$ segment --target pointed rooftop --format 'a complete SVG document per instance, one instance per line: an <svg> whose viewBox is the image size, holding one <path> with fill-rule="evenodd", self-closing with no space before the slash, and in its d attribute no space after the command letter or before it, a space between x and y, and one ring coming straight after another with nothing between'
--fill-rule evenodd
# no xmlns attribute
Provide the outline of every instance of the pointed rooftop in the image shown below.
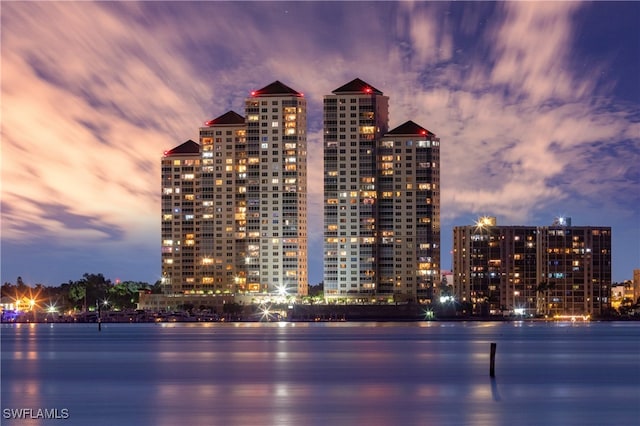
<svg viewBox="0 0 640 426"><path fill-rule="evenodd" d="M264 96L287 95L291 95L299 97L302 97L303 95L279 81L276 81L260 89L252 92L251 91L251 96L257 97L258 96Z"/></svg>
<svg viewBox="0 0 640 426"><path fill-rule="evenodd" d="M245 123L245 118L236 112L231 110L224 114L216 118L209 120L205 122L205 126L210 127L216 125L241 125Z"/></svg>
<svg viewBox="0 0 640 426"><path fill-rule="evenodd" d="M415 136L436 136L436 135L423 127L410 120L406 122L387 132L387 135L392 135Z"/></svg>
<svg viewBox="0 0 640 426"><path fill-rule="evenodd" d="M169 156L180 155L198 155L200 152L200 145L192 140L189 140L170 150L164 152L165 157Z"/></svg>
<svg viewBox="0 0 640 426"><path fill-rule="evenodd" d="M381 91L369 84L359 78L356 78L350 82L336 89L331 93L336 94L363 94L361 93L370 94L384 95Z"/></svg>

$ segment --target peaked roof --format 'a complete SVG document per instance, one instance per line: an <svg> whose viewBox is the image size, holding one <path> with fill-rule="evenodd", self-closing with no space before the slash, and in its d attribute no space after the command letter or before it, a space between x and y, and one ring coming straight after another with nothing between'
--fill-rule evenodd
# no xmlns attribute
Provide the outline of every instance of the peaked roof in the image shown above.
<svg viewBox="0 0 640 426"><path fill-rule="evenodd" d="M245 118L239 114L231 110L226 113L214 119L206 121L205 125L209 127L215 125L237 125L245 123Z"/></svg>
<svg viewBox="0 0 640 426"><path fill-rule="evenodd" d="M435 136L435 134L426 129L410 120L406 122L386 133L392 135L430 136Z"/></svg>
<svg viewBox="0 0 640 426"><path fill-rule="evenodd" d="M280 95L292 95L300 97L303 95L279 81L276 81L260 89L252 92L251 93L252 96L257 96Z"/></svg>
<svg viewBox="0 0 640 426"><path fill-rule="evenodd" d="M384 94L380 90L365 82L358 77L350 82L334 90L332 93L336 94L341 93L374 93L380 95Z"/></svg>
<svg viewBox="0 0 640 426"><path fill-rule="evenodd" d="M200 145L192 140L189 140L170 150L164 152L164 156L183 155L191 155L200 153Z"/></svg>

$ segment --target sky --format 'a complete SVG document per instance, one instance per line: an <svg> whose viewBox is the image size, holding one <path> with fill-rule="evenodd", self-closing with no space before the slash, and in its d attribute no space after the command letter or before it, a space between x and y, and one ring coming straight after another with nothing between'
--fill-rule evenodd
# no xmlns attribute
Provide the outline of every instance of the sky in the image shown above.
<svg viewBox="0 0 640 426"><path fill-rule="evenodd" d="M278 80L305 95L308 105L310 284L322 282L322 99L334 90L358 76L390 97L390 129L411 119L441 138L441 240L443 269L451 269L452 227L472 224L482 215L496 216L499 225L550 225L557 216L571 217L573 225L612 226L613 281L631 280L633 269L640 268L640 2L180 2L15 2L0 3L1 115L1 281L52 285L80 279L84 273L102 273L106 278L154 283L160 276L160 163L162 152L190 139L198 141L198 127L230 110L244 114L244 101L253 91Z"/></svg>

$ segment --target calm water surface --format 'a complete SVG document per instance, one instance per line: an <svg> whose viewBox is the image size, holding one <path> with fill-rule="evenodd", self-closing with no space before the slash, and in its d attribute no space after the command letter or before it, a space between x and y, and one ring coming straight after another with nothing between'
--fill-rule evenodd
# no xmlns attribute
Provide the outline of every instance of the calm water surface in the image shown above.
<svg viewBox="0 0 640 426"><path fill-rule="evenodd" d="M100 334L95 324L1 324L1 425L370 425L640 425L640 323L535 323L423 322L419 323L316 323L104 324ZM6 419L7 409L31 409L34 417L39 409L67 409L68 419ZM496 379L489 378L489 343L497 342Z"/></svg>

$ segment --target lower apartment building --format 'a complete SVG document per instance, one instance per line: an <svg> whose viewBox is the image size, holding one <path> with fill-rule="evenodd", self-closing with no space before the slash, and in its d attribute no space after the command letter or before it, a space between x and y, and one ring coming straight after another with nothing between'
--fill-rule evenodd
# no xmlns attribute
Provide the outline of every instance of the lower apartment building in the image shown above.
<svg viewBox="0 0 640 426"><path fill-rule="evenodd" d="M553 317L562 316L596 316L604 314L610 309L611 275L611 227L571 226L570 218L558 218L551 226L498 226L494 217L483 217L475 225L455 227L453 231L453 270L455 299L466 313L473 316L507 315L541 316Z"/></svg>

